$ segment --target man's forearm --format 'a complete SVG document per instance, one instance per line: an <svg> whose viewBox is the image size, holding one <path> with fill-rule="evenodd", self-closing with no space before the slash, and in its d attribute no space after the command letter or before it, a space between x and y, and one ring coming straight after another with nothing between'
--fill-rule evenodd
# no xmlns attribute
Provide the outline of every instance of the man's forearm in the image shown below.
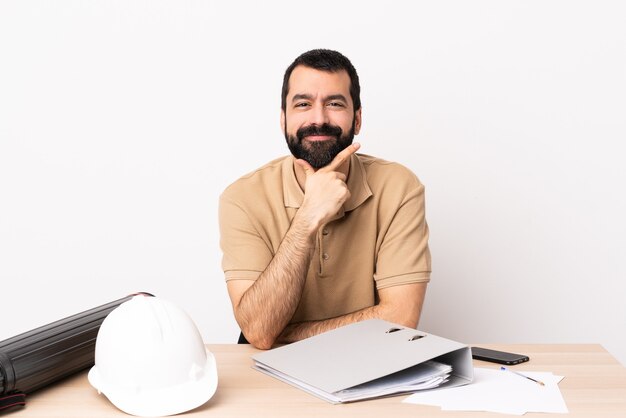
<svg viewBox="0 0 626 418"><path fill-rule="evenodd" d="M381 319L412 328L417 328L426 291L427 282L397 286L379 290L380 304L354 312L325 320L303 322L288 325L278 338L278 342L289 343L297 341L349 324L369 319Z"/></svg>
<svg viewBox="0 0 626 418"><path fill-rule="evenodd" d="M310 229L307 224L296 215L292 224L270 264L254 283L243 295L235 310L237 320L248 340L259 348L269 349L292 317L299 303L310 263L315 246L315 233L311 233Z"/></svg>
<svg viewBox="0 0 626 418"><path fill-rule="evenodd" d="M303 178L304 199L277 251L265 270L253 284L241 292L229 289L237 321L248 340L258 348L270 348L293 316L299 304L310 264L315 248L315 238L319 227L335 215L349 197L350 193L345 182L349 168L350 156L359 149L359 143L354 143L339 153L330 164L316 171L309 163L303 160L295 160L294 170L298 179L298 172Z"/></svg>
<svg viewBox="0 0 626 418"><path fill-rule="evenodd" d="M325 320L315 321L309 321L291 324L287 326L278 338L277 341L281 343L291 343L346 325L368 319L381 318L382 309L379 304L356 312Z"/></svg>

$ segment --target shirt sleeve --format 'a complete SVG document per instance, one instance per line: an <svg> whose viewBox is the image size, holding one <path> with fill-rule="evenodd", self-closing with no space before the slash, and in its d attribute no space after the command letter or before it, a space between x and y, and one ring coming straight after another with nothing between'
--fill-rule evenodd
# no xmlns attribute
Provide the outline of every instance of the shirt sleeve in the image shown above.
<svg viewBox="0 0 626 418"><path fill-rule="evenodd" d="M431 265L431 258L428 244L429 232L425 217L424 186L418 182L416 186L409 191L397 209L383 236L378 252L374 277L378 289L405 284L420 282L426 282L430 281Z"/></svg>
<svg viewBox="0 0 626 418"><path fill-rule="evenodd" d="M273 255L268 246L258 232L244 208L233 199L225 193L220 196L219 209L220 245L223 253L222 266L226 281L233 280L256 280L265 269L272 259Z"/></svg>

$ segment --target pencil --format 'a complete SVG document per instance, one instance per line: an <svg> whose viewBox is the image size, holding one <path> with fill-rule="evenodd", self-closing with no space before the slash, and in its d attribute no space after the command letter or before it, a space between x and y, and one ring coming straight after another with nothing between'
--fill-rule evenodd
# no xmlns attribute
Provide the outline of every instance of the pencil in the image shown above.
<svg viewBox="0 0 626 418"><path fill-rule="evenodd" d="M517 375L523 377L532 381L542 386L545 386L544 382L541 381L530 377L518 372L507 368L503 366L502 365L501 370L508 371Z"/></svg>

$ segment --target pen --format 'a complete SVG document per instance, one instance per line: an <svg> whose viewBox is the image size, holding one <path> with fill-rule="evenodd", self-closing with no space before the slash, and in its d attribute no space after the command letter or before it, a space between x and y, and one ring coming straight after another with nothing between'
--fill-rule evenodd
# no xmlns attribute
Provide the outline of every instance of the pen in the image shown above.
<svg viewBox="0 0 626 418"><path fill-rule="evenodd" d="M532 381L542 386L545 386L545 384L541 381L530 377L518 372L507 368L503 366L502 365L501 370L508 371L517 375L523 377Z"/></svg>

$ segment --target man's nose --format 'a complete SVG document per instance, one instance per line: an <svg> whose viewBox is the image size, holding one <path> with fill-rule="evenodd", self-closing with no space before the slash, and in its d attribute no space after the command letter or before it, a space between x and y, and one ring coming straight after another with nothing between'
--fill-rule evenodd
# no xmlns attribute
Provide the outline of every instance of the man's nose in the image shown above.
<svg viewBox="0 0 626 418"><path fill-rule="evenodd" d="M324 124L329 122L328 119L327 110L325 106L321 105L318 105L314 106L313 111L311 115L312 119L310 122L312 124L320 126Z"/></svg>

